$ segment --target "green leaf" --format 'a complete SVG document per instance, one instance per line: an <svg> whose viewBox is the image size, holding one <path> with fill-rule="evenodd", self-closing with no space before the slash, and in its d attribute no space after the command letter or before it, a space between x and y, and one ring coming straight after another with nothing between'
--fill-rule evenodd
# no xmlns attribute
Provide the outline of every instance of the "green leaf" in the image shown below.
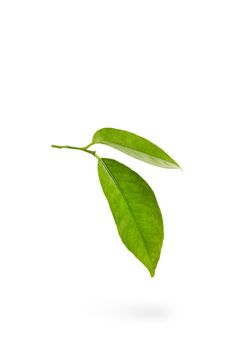
<svg viewBox="0 0 234 350"><path fill-rule="evenodd" d="M135 172L129 168L115 160L104 158L100 158L98 162L98 172L101 185L110 207L120 236L123 242L126 246L148 269L153 278L160 255L163 239L163 224L161 212L154 194L152 190L146 182Z"/></svg>
<svg viewBox="0 0 234 350"><path fill-rule="evenodd" d="M160 148L151 142L146 139L132 133L122 130L111 128L104 128L99 130L94 134L92 142L94 144L104 144L110 146L131 156L138 159L156 166L167 168L180 168L180 166L165 152Z"/></svg>

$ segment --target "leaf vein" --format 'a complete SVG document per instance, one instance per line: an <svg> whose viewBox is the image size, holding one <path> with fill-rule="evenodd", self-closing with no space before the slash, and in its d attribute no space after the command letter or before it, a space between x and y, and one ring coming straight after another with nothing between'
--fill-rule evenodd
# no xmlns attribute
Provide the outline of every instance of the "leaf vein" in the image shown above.
<svg viewBox="0 0 234 350"><path fill-rule="evenodd" d="M115 184L117 188L123 197L127 207L133 219L136 226L137 230L139 233L142 239L143 243L144 246L146 251L149 258L150 263L152 268L153 268L151 259L146 243L144 238L142 234L138 224L136 220L135 216L130 206L129 205L125 195L121 189L118 183L118 182L114 176L109 170L108 167L102 159L100 159L101 162L109 175Z"/></svg>

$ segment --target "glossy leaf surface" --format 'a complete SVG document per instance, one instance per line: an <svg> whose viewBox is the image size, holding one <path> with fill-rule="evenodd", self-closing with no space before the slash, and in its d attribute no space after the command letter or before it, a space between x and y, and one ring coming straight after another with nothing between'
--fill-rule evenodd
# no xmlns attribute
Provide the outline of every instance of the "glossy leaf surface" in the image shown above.
<svg viewBox="0 0 234 350"><path fill-rule="evenodd" d="M152 190L143 178L126 166L113 159L101 158L98 162L98 172L101 185L110 207L120 236L123 242L126 246L148 269L151 275L154 276L155 271L160 255L163 239L163 224L161 212L154 194Z"/></svg>
<svg viewBox="0 0 234 350"><path fill-rule="evenodd" d="M127 131L111 128L104 128L97 131L94 135L92 140L93 144L104 144L110 146L131 156L138 159L156 166L167 168L181 168L169 155L156 145L144 138L134 134Z"/></svg>

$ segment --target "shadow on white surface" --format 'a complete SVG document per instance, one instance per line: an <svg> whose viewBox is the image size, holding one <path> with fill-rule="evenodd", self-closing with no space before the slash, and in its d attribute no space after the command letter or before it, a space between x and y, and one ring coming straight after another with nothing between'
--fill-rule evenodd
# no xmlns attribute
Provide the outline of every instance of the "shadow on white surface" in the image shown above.
<svg viewBox="0 0 234 350"><path fill-rule="evenodd" d="M109 313L114 317L116 316L117 318L126 319L138 320L138 321L142 320L144 321L149 320L149 321L166 319L171 317L172 313L172 309L168 306L161 305L139 304L130 304L132 305L119 306L119 307L112 310L110 308Z"/></svg>
<svg viewBox="0 0 234 350"><path fill-rule="evenodd" d="M134 305L123 308L121 311L120 309L122 315L130 317L136 319L150 319L167 318L171 315L172 311L169 307L165 306L155 305Z"/></svg>
<svg viewBox="0 0 234 350"><path fill-rule="evenodd" d="M87 310L91 317L96 317L107 318L113 320L118 320L125 321L123 320L144 321L148 321L150 322L159 320L161 321L170 319L173 315L173 309L168 305L158 305L148 303L146 304L139 303L131 304L117 304L119 305L109 303L104 305L99 305L92 308L92 310Z"/></svg>

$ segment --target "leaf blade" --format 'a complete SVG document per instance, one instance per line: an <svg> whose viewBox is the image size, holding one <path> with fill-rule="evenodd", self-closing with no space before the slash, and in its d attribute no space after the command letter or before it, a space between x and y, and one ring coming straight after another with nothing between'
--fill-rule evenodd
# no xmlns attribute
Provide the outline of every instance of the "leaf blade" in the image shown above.
<svg viewBox="0 0 234 350"><path fill-rule="evenodd" d="M125 245L148 269L153 278L155 271L160 256L163 239L163 224L161 212L154 194L152 190L146 182L135 172L129 168L113 159L101 158L98 162L98 172L101 185L110 207L121 239Z"/></svg>
<svg viewBox="0 0 234 350"><path fill-rule="evenodd" d="M180 168L177 162L176 162L164 151L159 147L150 141L142 137L124 130L117 129L111 128L104 128L97 131L93 136L92 143L95 144L104 144L114 148L128 155L140 160L156 166L167 168Z"/></svg>

